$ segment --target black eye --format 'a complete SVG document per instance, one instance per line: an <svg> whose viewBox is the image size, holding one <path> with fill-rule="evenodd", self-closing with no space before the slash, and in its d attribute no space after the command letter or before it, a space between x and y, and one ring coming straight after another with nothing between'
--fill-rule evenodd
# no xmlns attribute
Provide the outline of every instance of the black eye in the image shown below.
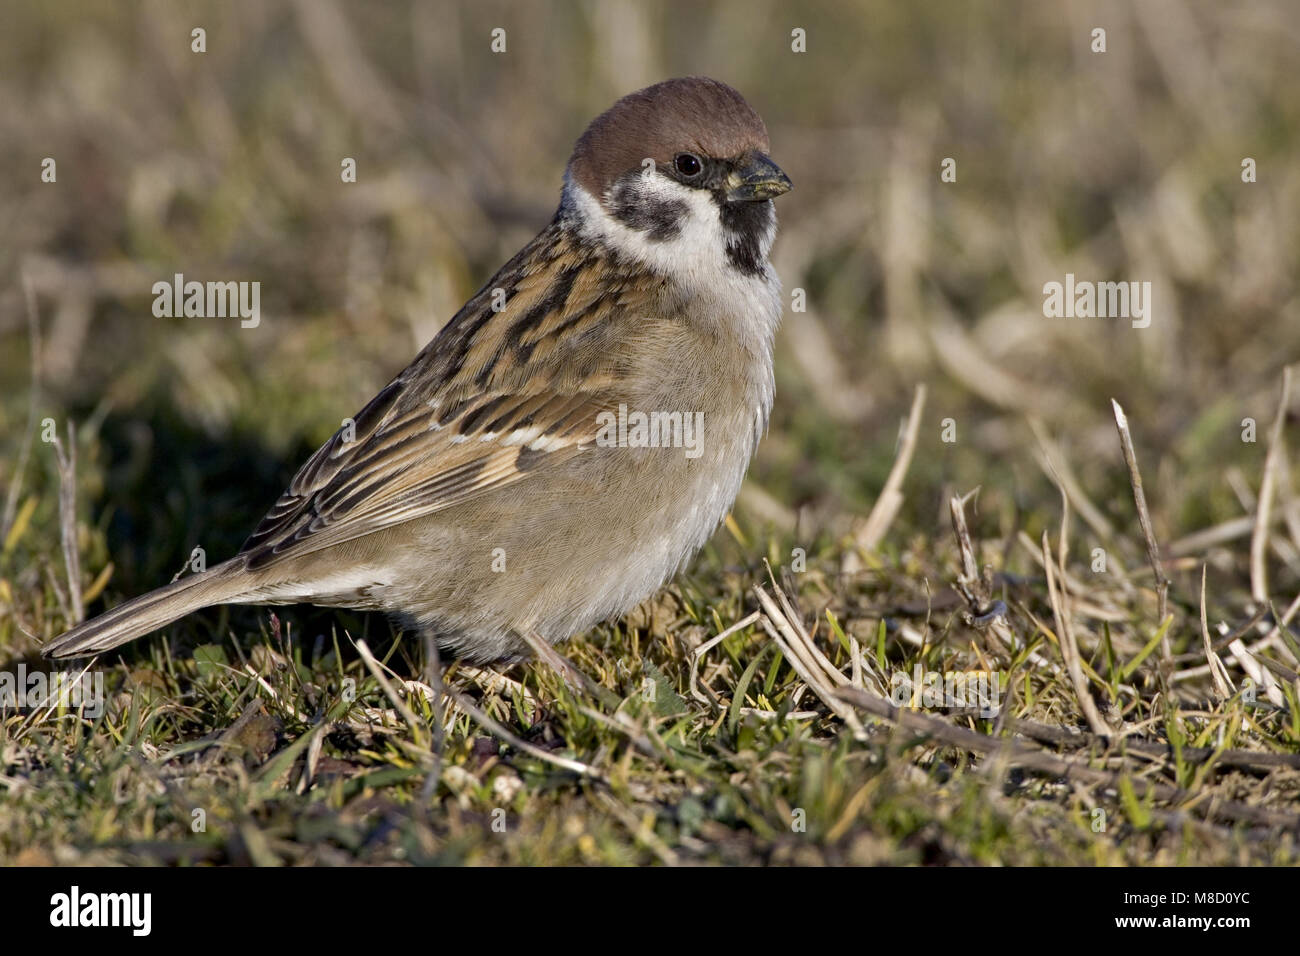
<svg viewBox="0 0 1300 956"><path fill-rule="evenodd" d="M688 153L680 153L675 157L674 164L678 173L684 177L689 178L696 176L702 171L702 164L699 158L692 154Z"/></svg>

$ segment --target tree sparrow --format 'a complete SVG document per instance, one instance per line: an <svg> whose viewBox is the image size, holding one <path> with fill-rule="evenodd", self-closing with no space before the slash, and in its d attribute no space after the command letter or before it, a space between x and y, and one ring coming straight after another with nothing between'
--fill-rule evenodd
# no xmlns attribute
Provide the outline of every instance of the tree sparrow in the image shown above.
<svg viewBox="0 0 1300 956"><path fill-rule="evenodd" d="M782 311L779 281L767 258L777 229L772 200L792 185L770 158L765 123L735 89L709 78L670 79L624 97L587 127L568 162L560 205L551 223L473 296L406 368L309 459L233 559L135 598L61 635L43 650L49 658L81 656L115 647L210 605L304 603L381 611L436 638L440 647L475 663L524 656L631 609L665 582L702 546L733 504L774 402L773 339Z"/></svg>

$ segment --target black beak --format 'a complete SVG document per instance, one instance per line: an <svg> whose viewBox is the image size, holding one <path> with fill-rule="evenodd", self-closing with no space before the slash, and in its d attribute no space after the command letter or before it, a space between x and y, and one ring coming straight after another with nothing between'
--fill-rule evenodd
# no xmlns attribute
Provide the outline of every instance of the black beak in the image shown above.
<svg viewBox="0 0 1300 956"><path fill-rule="evenodd" d="M792 182L780 168L768 157L761 153L753 152L728 176L726 197L728 201L757 201L770 199L783 194L793 188Z"/></svg>

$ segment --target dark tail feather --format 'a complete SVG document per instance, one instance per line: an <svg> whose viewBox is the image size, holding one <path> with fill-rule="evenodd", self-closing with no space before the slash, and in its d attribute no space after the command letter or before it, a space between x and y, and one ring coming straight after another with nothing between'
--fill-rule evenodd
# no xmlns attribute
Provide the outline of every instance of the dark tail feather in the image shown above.
<svg viewBox="0 0 1300 956"><path fill-rule="evenodd" d="M51 658L68 658L86 656L110 649L152 632L194 611L216 604L236 602L248 585L248 581L239 581L243 560L233 559L199 574L185 577L126 602L64 633L41 649L44 657Z"/></svg>

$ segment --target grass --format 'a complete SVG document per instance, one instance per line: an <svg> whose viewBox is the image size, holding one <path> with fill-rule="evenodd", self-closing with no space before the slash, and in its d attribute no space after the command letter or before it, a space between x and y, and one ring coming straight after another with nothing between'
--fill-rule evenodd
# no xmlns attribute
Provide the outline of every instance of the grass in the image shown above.
<svg viewBox="0 0 1300 956"><path fill-rule="evenodd" d="M627 618L576 637L561 649L592 684L578 694L543 664L445 672L454 703L431 687L423 646L376 617L306 608L208 610L98 661L108 694L104 715L0 707L0 863L951 864L1295 864L1300 823L1300 638L1290 619L1300 587L1300 509L1290 476L1297 398L1282 382L1300 350L1298 100L1281 77L1298 33L1288 4L1256 2L1230 12L1198 3L1107 11L1110 53L1089 53L1090 4L926 6L809 4L791 13L809 33L808 54L790 54L787 15L737 19L733 4L670 4L602 13L571 5L386 7L364 18L335 4L198 6L210 52L189 53L189 20L153 6L70 15L58 6L13 11L0 51L14 68L0 80L0 154L16 169L58 158L57 185L26 176L0 197L7 234L0 312L0 673L39 668L39 647L75 620L170 579L200 545L211 563L230 555L303 459L397 370L484 278L545 221L571 139L615 94L669 74L711 72L738 85L761 109L797 190L782 200L776 268L808 305L785 316L773 423L732 517L686 574ZM151 318L146 289L173 275L263 281L263 326ZM1042 318L1042 285L1065 276L1153 281L1158 308L1153 325ZM920 671L997 673L1003 695L998 717L959 707L893 707L889 689ZM1124 406L1148 514L1145 530L1110 401ZM512 52L496 57L479 40L504 23ZM338 157L358 157L359 183L338 184ZM1258 161L1259 182L1240 181L1242 156ZM944 156L957 158L958 182L939 182Z"/></svg>
<svg viewBox="0 0 1300 956"><path fill-rule="evenodd" d="M764 547L775 558L791 544L732 523L693 572L629 619L577 638L565 651L596 686L577 695L544 665L522 664L499 675L452 664L444 678L468 703L447 714L433 798L427 797L438 718L420 643L391 634L383 620L313 612L216 612L191 619L107 662L108 708L97 720L58 709L6 714L0 849L6 862L497 863L754 863L1095 864L1295 862L1300 721L1293 681L1283 681L1283 707L1238 688L1215 701L1208 680L1179 680L1203 660L1196 603L1174 587L1169 620L1159 626L1154 592L1143 584L1141 540L1117 536L1115 560L1134 569L1108 578L1066 561L1058 601L1074 602L1084 684L1114 736L1090 736L1062 658L1059 620L1030 539L973 538L971 558L1008 553L1031 573L1002 572L992 578L1008 617L983 630L966 625L955 584L963 580L959 540L916 537L904 551L884 546L850 574L842 566L865 556L831 541L812 552L801 574L784 562L781 585L736 562ZM791 664L812 646L845 675L860 658L858 687L881 689L876 676L995 668L1006 691L1001 720L960 708L941 718L929 707L873 721ZM27 599L5 618L12 644L61 627L53 555L44 584L5 577L0 586ZM6 557L31 540L57 540L57 518L37 498L32 520L7 538ZM1109 774L1102 781L1034 771L1012 746ZM754 621L755 581L789 594L791 604ZM1070 731L1047 746L1008 733L1017 720ZM947 744L926 719L981 734L987 749ZM694 662L696 648L729 629L726 637ZM1014 645L1000 645L997 628L1007 628Z"/></svg>

